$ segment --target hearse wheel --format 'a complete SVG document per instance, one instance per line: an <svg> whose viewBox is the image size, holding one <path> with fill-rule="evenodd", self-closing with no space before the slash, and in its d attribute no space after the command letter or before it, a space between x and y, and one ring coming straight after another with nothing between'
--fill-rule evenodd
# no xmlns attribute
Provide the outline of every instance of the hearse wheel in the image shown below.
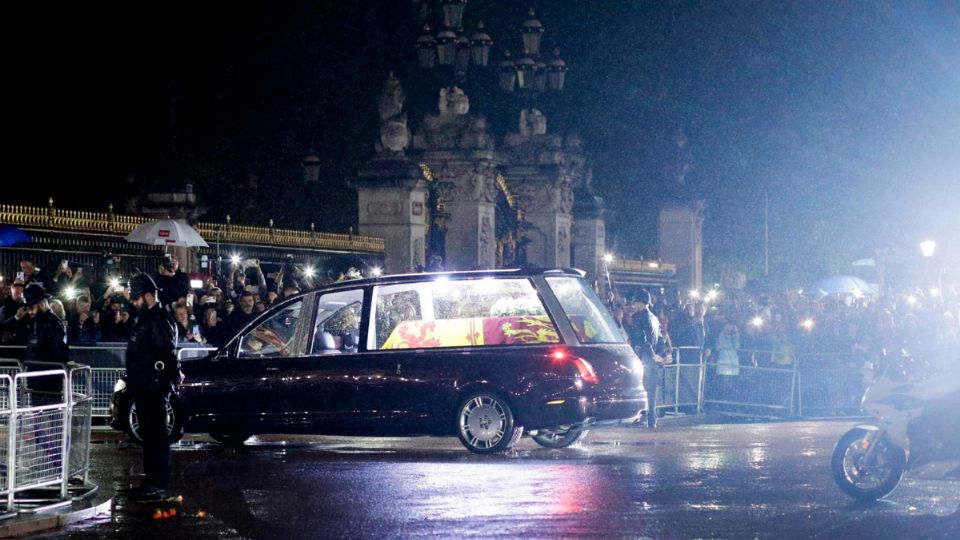
<svg viewBox="0 0 960 540"><path fill-rule="evenodd" d="M515 425L513 414L508 404L498 395L489 391L481 390L467 395L461 402L457 409L456 417L458 437L464 446L472 452L482 454L491 454L505 451L517 443L522 435L524 427Z"/></svg>
<svg viewBox="0 0 960 540"><path fill-rule="evenodd" d="M570 446L581 440L590 430L580 429L573 429L568 426L561 426L554 429L543 429L539 430L532 436L533 440L542 446L553 449L565 448Z"/></svg>
<svg viewBox="0 0 960 540"><path fill-rule="evenodd" d="M166 402L166 429L168 437L168 441L173 444L179 441L184 436L184 420L182 411L180 409L179 402L174 395ZM138 444L142 444L142 439L139 432L139 420L136 408L136 403L131 399L127 410L128 434L131 441Z"/></svg>

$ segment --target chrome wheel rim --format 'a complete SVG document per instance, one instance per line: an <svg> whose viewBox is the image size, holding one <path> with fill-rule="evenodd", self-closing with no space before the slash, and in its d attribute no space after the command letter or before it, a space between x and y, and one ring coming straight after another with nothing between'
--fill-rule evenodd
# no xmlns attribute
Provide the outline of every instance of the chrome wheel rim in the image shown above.
<svg viewBox="0 0 960 540"><path fill-rule="evenodd" d="M138 415L136 411L136 404L132 403L129 410L128 419L128 423L131 433L139 440L143 440L139 432L139 422ZM166 435L170 435L173 431L175 422L175 417L172 404L168 401L165 405L166 418L165 416Z"/></svg>
<svg viewBox="0 0 960 540"><path fill-rule="evenodd" d="M867 439L858 439L849 445L844 452L843 461L843 470L844 476L849 483L859 489L866 490L875 489L884 484L892 473L892 467L887 455L887 447L878 441L881 446L874 451L872 463L866 463L867 456L866 451L863 447Z"/></svg>
<svg viewBox="0 0 960 540"><path fill-rule="evenodd" d="M507 419L505 408L495 399L489 396L477 396L467 402L460 411L459 425L461 436L473 447L483 449L489 449L495 446L504 438Z"/></svg>

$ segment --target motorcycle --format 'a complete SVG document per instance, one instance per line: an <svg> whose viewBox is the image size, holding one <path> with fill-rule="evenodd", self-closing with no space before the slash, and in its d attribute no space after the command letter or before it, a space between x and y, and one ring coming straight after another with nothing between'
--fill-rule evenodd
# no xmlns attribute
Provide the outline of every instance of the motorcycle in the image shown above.
<svg viewBox="0 0 960 540"><path fill-rule="evenodd" d="M879 374L867 388L861 402L862 409L875 419L873 423L855 426L839 439L832 456L831 467L835 483L849 496L864 501L880 499L895 490L906 470L922 479L960 478L960 429L955 416L960 406L960 374L921 377L911 377L911 373L930 373L928 364L922 365L903 352L898 360L884 362Z"/></svg>

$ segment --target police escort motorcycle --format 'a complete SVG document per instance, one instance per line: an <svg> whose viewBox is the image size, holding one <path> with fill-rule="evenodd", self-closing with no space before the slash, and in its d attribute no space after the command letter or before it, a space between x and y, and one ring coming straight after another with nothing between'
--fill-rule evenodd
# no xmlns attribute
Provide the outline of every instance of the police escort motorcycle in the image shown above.
<svg viewBox="0 0 960 540"><path fill-rule="evenodd" d="M886 496L897 487L905 471L911 471L911 477L932 480L960 478L960 422L955 418L960 406L960 373L955 373L960 358L952 358L954 374L937 373L927 362L918 362L902 351L899 358L883 357L877 378L867 388L861 402L861 408L873 418L873 422L854 427L841 437L834 450L831 465L834 481L848 495L861 501L872 501Z"/></svg>

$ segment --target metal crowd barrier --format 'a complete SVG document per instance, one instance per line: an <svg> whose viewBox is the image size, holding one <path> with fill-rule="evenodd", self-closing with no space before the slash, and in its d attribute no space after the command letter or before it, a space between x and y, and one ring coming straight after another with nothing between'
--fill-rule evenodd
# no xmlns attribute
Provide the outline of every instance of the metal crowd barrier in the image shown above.
<svg viewBox="0 0 960 540"><path fill-rule="evenodd" d="M681 408L690 409L699 414L702 406L700 397L702 392L703 370L702 352L700 347L692 347L682 346L673 349L671 362L661 367L661 385L656 406L658 410L670 410L674 413L679 413Z"/></svg>
<svg viewBox="0 0 960 540"><path fill-rule="evenodd" d="M738 363L735 376L713 362L706 363L697 347L679 347L674 350L672 362L660 368L660 383L656 405L657 412L675 412L699 413L705 410L728 413L768 416L839 416L859 415L859 402L864 390L862 374L863 357L849 354L818 353L814 355L790 356L791 362L780 364L784 357L775 351L753 350L737 350Z"/></svg>
<svg viewBox="0 0 960 540"><path fill-rule="evenodd" d="M711 363L705 365L702 402L704 410L715 410L731 413L792 415L794 411L794 393L796 390L797 378L795 369L787 369L741 365L736 368L737 374L726 374L732 369L722 364Z"/></svg>
<svg viewBox="0 0 960 540"><path fill-rule="evenodd" d="M801 369L797 371L800 381L798 399L798 415L803 416L842 416L855 415L860 412L860 401L865 389L863 374L860 368L837 368Z"/></svg>
<svg viewBox="0 0 960 540"><path fill-rule="evenodd" d="M67 366L38 362L30 364L31 371L0 374L0 430L5 434L5 444L0 445L0 495L5 501L6 518L21 513L36 512L69 504L72 500L89 497L98 487L88 483L91 422L92 387L89 367L71 364ZM58 386L61 390L53 391L49 389Z"/></svg>

